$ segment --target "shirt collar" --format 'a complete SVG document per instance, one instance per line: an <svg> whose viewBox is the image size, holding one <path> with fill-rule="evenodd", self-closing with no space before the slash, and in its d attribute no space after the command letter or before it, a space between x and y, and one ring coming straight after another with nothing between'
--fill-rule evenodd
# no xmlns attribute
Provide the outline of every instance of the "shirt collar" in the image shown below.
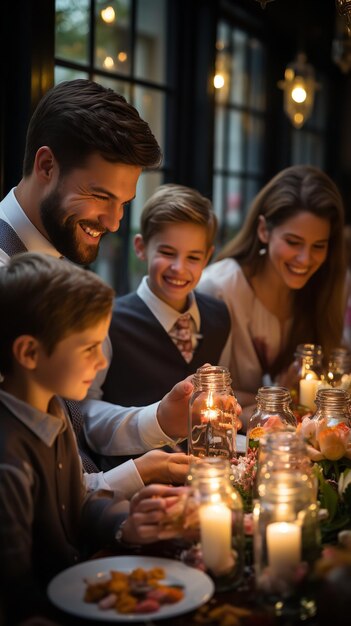
<svg viewBox="0 0 351 626"><path fill-rule="evenodd" d="M59 398L55 397L51 400L49 407L50 413L45 413L36 409L27 403L0 389L0 400L15 416L20 421L50 448L52 446L59 433L64 431L67 426L67 419L63 407Z"/></svg>
<svg viewBox="0 0 351 626"><path fill-rule="evenodd" d="M185 313L189 313L194 321L197 333L200 329L200 315L195 296L192 291L188 296L188 309L181 314L177 311L165 303L152 292L148 284L148 277L144 276L137 290L137 295L141 298L151 311L156 318L166 331L168 334L171 329L179 317Z"/></svg>
<svg viewBox="0 0 351 626"><path fill-rule="evenodd" d="M29 251L35 250L37 252L45 253L57 257L61 256L54 246L41 234L29 219L23 210L18 201L15 194L15 188L13 188L1 202L1 212L5 220L10 224Z"/></svg>

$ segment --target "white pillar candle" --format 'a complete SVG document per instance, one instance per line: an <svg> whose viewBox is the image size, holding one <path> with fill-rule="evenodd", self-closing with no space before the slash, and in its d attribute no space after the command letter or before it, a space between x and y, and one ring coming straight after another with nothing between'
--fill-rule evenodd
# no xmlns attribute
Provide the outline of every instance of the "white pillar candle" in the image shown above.
<svg viewBox="0 0 351 626"><path fill-rule="evenodd" d="M231 539L232 529L231 511L225 504L219 503L214 504L201 505L199 509L202 554L205 566L215 572L228 569L232 563Z"/></svg>
<svg viewBox="0 0 351 626"><path fill-rule="evenodd" d="M268 560L269 566L276 571L286 570L297 565L301 559L301 529L296 523L279 522L275 522L268 525L266 533Z"/></svg>
<svg viewBox="0 0 351 626"><path fill-rule="evenodd" d="M314 411L316 407L315 404L315 399L317 392L319 386L321 381L317 379L309 378L301 379L299 385L299 398L300 404L305 406L309 408L310 410Z"/></svg>

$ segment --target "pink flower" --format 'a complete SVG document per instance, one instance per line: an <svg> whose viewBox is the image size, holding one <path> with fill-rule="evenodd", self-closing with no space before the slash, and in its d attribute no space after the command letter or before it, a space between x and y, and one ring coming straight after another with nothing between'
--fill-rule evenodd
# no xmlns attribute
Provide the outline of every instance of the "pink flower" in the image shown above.
<svg viewBox="0 0 351 626"><path fill-rule="evenodd" d="M334 461L338 460L345 456L351 458L351 429L344 423L340 423L334 426L329 426L326 418L316 421L310 419L306 417L302 421L297 428L297 432L306 441L308 455L311 460L316 462L326 459Z"/></svg>
<svg viewBox="0 0 351 626"><path fill-rule="evenodd" d="M308 444L315 448L317 447L316 422L308 417L304 417L300 424L298 424L297 428L297 432L306 442Z"/></svg>
<svg viewBox="0 0 351 626"><path fill-rule="evenodd" d="M325 428L318 433L318 441L320 450L324 457L329 460L338 460L344 456L347 450L349 439L350 429L344 424L338 424L338 425Z"/></svg>

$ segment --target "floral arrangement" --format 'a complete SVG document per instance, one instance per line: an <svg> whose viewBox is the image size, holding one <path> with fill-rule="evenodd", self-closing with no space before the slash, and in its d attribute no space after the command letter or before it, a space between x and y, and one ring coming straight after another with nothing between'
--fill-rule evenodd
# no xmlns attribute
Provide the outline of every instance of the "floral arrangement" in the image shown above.
<svg viewBox="0 0 351 626"><path fill-rule="evenodd" d="M347 528L351 528L351 428L344 423L333 425L328 425L327 420L323 419L319 421L311 420L306 416L297 427L297 431L306 443L308 456L313 463L313 470L318 482L318 498L322 507L328 511L328 518L322 522L322 532L326 541L335 540L338 531Z"/></svg>
<svg viewBox="0 0 351 626"><path fill-rule="evenodd" d="M252 509L253 491L257 468L257 455L256 451L249 448L247 452L246 456L240 456L232 460L231 470L232 469L233 480L235 487L242 497L244 512L247 513L251 513Z"/></svg>

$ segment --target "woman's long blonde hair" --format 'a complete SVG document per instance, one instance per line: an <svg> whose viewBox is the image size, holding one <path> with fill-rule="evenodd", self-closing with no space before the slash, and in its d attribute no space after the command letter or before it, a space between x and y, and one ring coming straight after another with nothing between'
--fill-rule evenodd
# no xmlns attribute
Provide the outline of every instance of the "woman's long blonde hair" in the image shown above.
<svg viewBox="0 0 351 626"><path fill-rule="evenodd" d="M295 348L300 343L317 343L322 345L324 355L327 359L331 349L340 345L342 338L344 307L345 264L343 238L344 210L342 198L334 182L318 168L307 165L298 165L284 169L268 182L254 199L250 207L243 226L237 236L227 243L217 256L216 260L232 257L245 269L249 276L255 276L264 262L264 256L260 255L262 244L258 236L259 215L264 216L268 230L272 230L300 212L305 211L329 220L331 229L327 257L325 261L304 287L295 293L292 330L285 350L278 357L271 369L271 374L275 374L288 365L292 360Z"/></svg>

